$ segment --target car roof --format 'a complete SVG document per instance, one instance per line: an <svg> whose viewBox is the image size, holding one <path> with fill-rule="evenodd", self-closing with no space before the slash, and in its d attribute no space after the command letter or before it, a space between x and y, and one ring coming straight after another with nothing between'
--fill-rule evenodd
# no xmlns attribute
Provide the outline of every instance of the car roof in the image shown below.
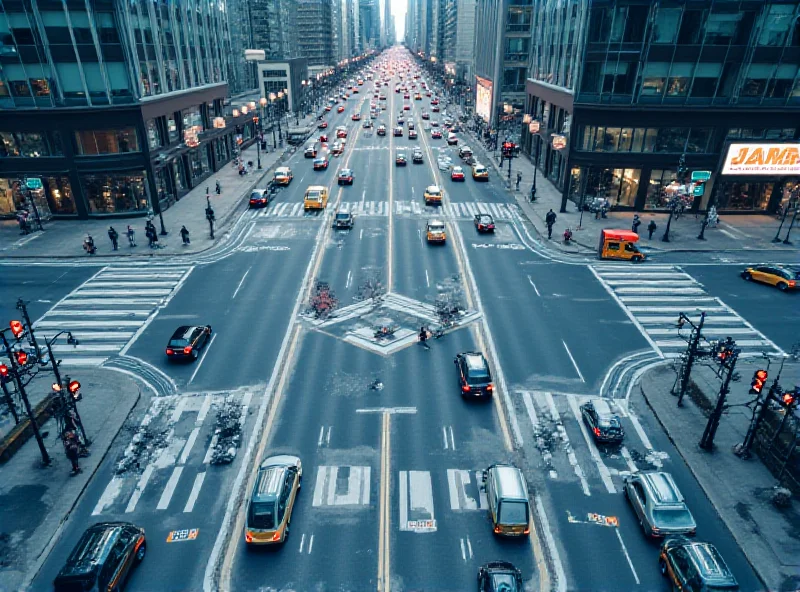
<svg viewBox="0 0 800 592"><path fill-rule="evenodd" d="M349 174L352 172L351 169L347 168L344 168L339 171L339 173L340 175L345 174Z"/></svg>
<svg viewBox="0 0 800 592"><path fill-rule="evenodd" d="M696 541L686 543L683 547L701 575L708 584L731 584L735 582L734 578L728 567L715 547L708 543Z"/></svg>
<svg viewBox="0 0 800 592"><path fill-rule="evenodd" d="M171 339L188 339L195 330L199 328L198 326L179 326L174 332Z"/></svg>
<svg viewBox="0 0 800 592"><path fill-rule="evenodd" d="M466 352L463 356L468 368L472 370L482 369L486 369L488 366L485 359L482 354L475 352Z"/></svg>
<svg viewBox="0 0 800 592"><path fill-rule="evenodd" d="M426 188L426 191L431 192L437 191L441 191L441 189L436 185L431 185Z"/></svg>
<svg viewBox="0 0 800 592"><path fill-rule="evenodd" d="M488 213L480 213L476 215L482 218L488 218L493 219L492 215Z"/></svg>
<svg viewBox="0 0 800 592"><path fill-rule="evenodd" d="M642 472L641 477L648 485L654 495L654 501L660 505L684 505L684 500L672 477L669 473L656 471Z"/></svg>
<svg viewBox="0 0 800 592"><path fill-rule="evenodd" d="M86 529L67 559L67 566L60 572L64 575L74 575L89 571L106 559L111 549L117 541L120 533L124 528L134 526L125 522L104 522L95 524Z"/></svg>
<svg viewBox="0 0 800 592"><path fill-rule="evenodd" d="M439 225L444 226L444 222L442 220L438 219L432 219L428 220L427 225L431 226L435 226Z"/></svg>
<svg viewBox="0 0 800 592"><path fill-rule="evenodd" d="M616 415L612 410L609 404L606 400L602 399L596 399L591 401L592 405L599 416L614 416Z"/></svg>

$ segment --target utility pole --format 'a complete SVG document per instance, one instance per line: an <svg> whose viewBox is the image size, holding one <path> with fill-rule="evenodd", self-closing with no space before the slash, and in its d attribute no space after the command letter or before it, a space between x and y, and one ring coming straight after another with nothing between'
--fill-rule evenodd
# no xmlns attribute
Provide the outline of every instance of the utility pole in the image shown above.
<svg viewBox="0 0 800 592"><path fill-rule="evenodd" d="M754 415L749 426L743 442L734 448L734 454L743 459L749 459L751 456L751 449L757 432L769 408L769 401L775 397L779 397L781 389L778 382L778 378L776 376L765 398L762 401L759 396L756 401L756 405L758 410Z"/></svg>
<svg viewBox="0 0 800 592"><path fill-rule="evenodd" d="M16 304L16 308L21 311L27 327L28 333L31 339L31 343L35 349L37 362L40 358L40 350L35 338L33 331L32 324L28 314L26 305L22 299L23 298L19 298Z"/></svg>
<svg viewBox="0 0 800 592"><path fill-rule="evenodd" d="M700 448L709 451L713 450L713 442L725 405L726 398L729 391L729 386L733 376L740 349L735 347L735 342L729 338L722 347L723 349L717 354L721 362L722 368L727 371L720 388L716 404L699 443Z"/></svg>
<svg viewBox="0 0 800 592"><path fill-rule="evenodd" d="M680 378L680 386L679 388L677 406L682 407L682 402L687 389L692 367L695 360L698 355L698 351L701 334L707 312L701 312L699 323L696 327L689 318L684 313L680 313L678 324L679 329L686 321L694 328L689 342L688 353L688 357L684 365L682 374ZM676 394L673 386L673 395Z"/></svg>

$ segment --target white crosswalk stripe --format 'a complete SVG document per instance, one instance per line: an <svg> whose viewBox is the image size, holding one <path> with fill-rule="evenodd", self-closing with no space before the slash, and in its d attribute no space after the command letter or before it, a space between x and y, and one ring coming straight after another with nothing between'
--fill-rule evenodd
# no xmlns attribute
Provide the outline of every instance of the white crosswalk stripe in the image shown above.
<svg viewBox="0 0 800 592"><path fill-rule="evenodd" d="M617 301L656 351L665 357L677 357L687 350L688 328L679 332L676 326L679 313L685 313L696 324L702 311L707 313L703 333L709 341L731 336L740 348L743 356L757 356L764 352L775 354L783 354L779 347L718 298L710 296L701 284L677 266L659 265L631 268L622 268L618 265L606 265L600 264L592 267L593 272L606 289Z"/></svg>
<svg viewBox="0 0 800 592"><path fill-rule="evenodd" d="M517 221L520 217L519 206L512 204L485 202L448 202L441 208L426 205L418 200L394 200L394 214L410 216L430 216L438 214L453 219L472 220L477 213L490 213L497 221ZM285 219L283 218L315 218L319 217L319 212L305 212L301 203L275 203L266 208L251 211L252 218ZM337 211L350 213L358 217L387 217L389 213L389 201L369 201L341 201ZM333 206L329 203L327 210L330 211Z"/></svg>
<svg viewBox="0 0 800 592"><path fill-rule="evenodd" d="M60 301L33 325L45 337L51 337L61 331L69 330L80 343L76 346L66 344L66 340L59 340L53 347L53 351L65 365L82 366L98 366L111 356L119 353L126 345L154 316L159 308L173 297L192 270L192 265L150 268L142 267L108 267L103 269Z"/></svg>
<svg viewBox="0 0 800 592"><path fill-rule="evenodd" d="M312 506L368 506L370 501L370 482L371 468L367 466L318 466L313 498Z"/></svg>

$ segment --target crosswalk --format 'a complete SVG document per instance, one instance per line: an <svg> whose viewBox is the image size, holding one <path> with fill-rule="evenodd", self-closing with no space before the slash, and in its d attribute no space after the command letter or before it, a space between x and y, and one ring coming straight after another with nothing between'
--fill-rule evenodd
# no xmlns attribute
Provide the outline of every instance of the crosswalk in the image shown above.
<svg viewBox="0 0 800 592"><path fill-rule="evenodd" d="M421 201L396 200L392 202L394 215L422 216L439 215L451 219L471 219L477 214L489 214L499 221L515 221L521 219L519 205L487 202L449 202L438 208L424 205ZM304 212L302 203L275 203L264 209L252 210L251 217L255 219L262 218L318 218L318 212ZM364 201L344 201L339 204L338 211L343 212L351 212L354 216L367 217L385 217L389 215L390 205L389 201ZM328 209L334 208L329 204Z"/></svg>
<svg viewBox="0 0 800 592"><path fill-rule="evenodd" d="M111 356L118 354L174 295L192 271L192 265L158 267L105 267L60 301L37 321L34 326L38 333L47 339L62 331L71 331L79 345L67 345L65 339L57 341L52 347L55 357L66 365L81 366L99 366Z"/></svg>
<svg viewBox="0 0 800 592"><path fill-rule="evenodd" d="M687 328L679 332L676 326L679 313L685 313L696 325L703 310L707 313L702 335L709 341L732 337L740 348L743 356L757 356L764 352L772 354L783 354L781 349L718 298L708 294L702 285L676 265L644 265L633 269L616 265L594 265L592 271L605 288L620 305L658 353L667 358L677 357L687 350Z"/></svg>

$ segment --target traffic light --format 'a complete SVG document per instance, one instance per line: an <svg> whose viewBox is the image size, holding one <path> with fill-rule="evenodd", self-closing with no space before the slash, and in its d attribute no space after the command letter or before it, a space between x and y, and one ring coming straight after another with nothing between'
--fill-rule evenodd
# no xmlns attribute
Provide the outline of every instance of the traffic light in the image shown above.
<svg viewBox="0 0 800 592"><path fill-rule="evenodd" d="M9 375L9 371L8 367L4 364L0 364L0 382L4 382L8 379Z"/></svg>
<svg viewBox="0 0 800 592"><path fill-rule="evenodd" d="M511 158L515 147L514 143L510 142L503 142L502 147L502 152L503 156L507 158Z"/></svg>
<svg viewBox="0 0 800 592"><path fill-rule="evenodd" d="M789 407L794 404L796 398L794 392L784 392L782 399L782 403L785 407Z"/></svg>
<svg viewBox="0 0 800 592"><path fill-rule="evenodd" d="M72 396L75 401L79 401L83 398L80 392L81 385L80 382L76 380L71 380L68 385L68 390Z"/></svg>
<svg viewBox="0 0 800 592"><path fill-rule="evenodd" d="M25 331L23 324L19 321L15 320L11 320L9 324L12 333L16 339L20 339Z"/></svg>
<svg viewBox="0 0 800 592"><path fill-rule="evenodd" d="M28 355L26 352L22 351L17 351L16 353L15 351L16 360L19 365L22 366L26 365L26 364L28 360Z"/></svg>
<svg viewBox="0 0 800 592"><path fill-rule="evenodd" d="M766 382L768 375L768 371L761 369L754 371L753 378L751 382L750 394L760 394Z"/></svg>

